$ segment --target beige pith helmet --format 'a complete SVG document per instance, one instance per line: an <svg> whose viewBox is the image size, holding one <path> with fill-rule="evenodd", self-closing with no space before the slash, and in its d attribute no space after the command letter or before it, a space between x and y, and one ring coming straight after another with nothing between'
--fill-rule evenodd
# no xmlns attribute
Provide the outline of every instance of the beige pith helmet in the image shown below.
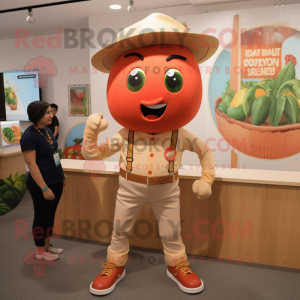
<svg viewBox="0 0 300 300"><path fill-rule="evenodd" d="M142 20L126 28L118 33L114 42L111 44L103 48L93 55L91 62L96 69L106 73L109 73L115 61L121 54L131 50L147 46L162 44L182 45L189 49L194 56L198 64L202 63L211 57L215 53L218 48L219 43L218 39L212 36L203 34L189 33L186 27L171 17L160 13L153 13Z"/></svg>

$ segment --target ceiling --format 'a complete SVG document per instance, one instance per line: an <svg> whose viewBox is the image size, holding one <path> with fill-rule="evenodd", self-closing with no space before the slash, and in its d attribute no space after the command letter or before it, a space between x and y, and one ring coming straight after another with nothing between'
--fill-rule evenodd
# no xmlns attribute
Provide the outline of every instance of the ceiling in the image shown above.
<svg viewBox="0 0 300 300"><path fill-rule="evenodd" d="M135 5L140 9L155 8L162 6L187 5L191 4L196 5L210 4L214 3L229 2L237 2L241 0L152 0L151 1L139 0L134 0ZM46 4L51 3L63 2L68 0L11 0L0 4L0 10L3 10L29 6ZM94 3L100 11L105 10L107 12L111 10L107 6L110 4L119 4L123 6L123 10L124 12L129 4L127 0L125 1L121 0L103 1L97 0L93 0ZM83 5L92 5L87 3L83 3ZM251 1L249 0L242 0L243 1Z"/></svg>
<svg viewBox="0 0 300 300"><path fill-rule="evenodd" d="M58 27L65 28L71 27L76 30L88 27L88 17L106 14L112 14L112 17L117 17L118 14L127 12L127 7L129 4L129 0L95 0L75 3L71 3L60 5L33 9L33 16L37 21L31 24L26 22L26 18L28 14L27 10L5 13L1 13L2 10L59 2L65 0L13 0L5 1L1 0L0 5L0 40L14 38L16 28L28 29L30 36L39 35L55 34ZM205 11L209 12L262 6L273 6L279 0L153 0L149 1L143 0L134 0L135 5L139 11L143 10L160 9L173 7L178 8L177 15L188 14ZM117 11L109 9L109 4L119 4L123 7ZM285 4L300 2L297 0L284 0Z"/></svg>

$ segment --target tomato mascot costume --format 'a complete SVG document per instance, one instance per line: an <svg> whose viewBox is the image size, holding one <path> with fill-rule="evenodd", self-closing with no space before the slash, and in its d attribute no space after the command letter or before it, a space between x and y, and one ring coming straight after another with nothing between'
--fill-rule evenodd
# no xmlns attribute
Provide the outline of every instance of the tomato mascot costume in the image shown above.
<svg viewBox="0 0 300 300"><path fill-rule="evenodd" d="M178 175L184 149L197 153L202 167L202 177L195 181L191 187L198 199L205 199L211 195L211 186L215 178L214 160L211 152L204 142L182 127L187 124L196 116L200 108L202 97L202 83L198 64L205 61L214 54L219 44L215 37L192 33L183 25L174 19L164 14L155 13L125 29L117 35L115 42L97 52L92 58L92 65L100 71L110 73L107 86L107 102L111 115L123 128L105 143L97 146L98 134L106 129L108 125L102 114L91 114L86 123L82 152L85 159L92 160L102 160L120 151L120 173L111 243L107 251L107 263L103 263L103 270L90 285L90 293L97 295L104 295L113 291L117 283L124 278L129 249L128 237L141 210L145 204L149 204L153 210L158 223L159 233L162 241L167 267L167 275L176 282L181 290L187 293L197 293L203 290L204 285L201 279L190 269L180 231L180 211Z"/></svg>

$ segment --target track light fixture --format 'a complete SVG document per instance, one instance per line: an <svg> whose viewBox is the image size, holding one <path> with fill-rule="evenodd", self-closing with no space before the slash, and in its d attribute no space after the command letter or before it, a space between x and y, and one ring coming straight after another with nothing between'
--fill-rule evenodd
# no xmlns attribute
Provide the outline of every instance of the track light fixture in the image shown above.
<svg viewBox="0 0 300 300"><path fill-rule="evenodd" d="M134 1L132 0L129 1L129 7L128 5L127 11L130 12L136 11L136 7L134 5Z"/></svg>
<svg viewBox="0 0 300 300"><path fill-rule="evenodd" d="M32 9L30 9L32 8L28 9L28 15L26 21L29 23L35 23L35 18L34 20Z"/></svg>

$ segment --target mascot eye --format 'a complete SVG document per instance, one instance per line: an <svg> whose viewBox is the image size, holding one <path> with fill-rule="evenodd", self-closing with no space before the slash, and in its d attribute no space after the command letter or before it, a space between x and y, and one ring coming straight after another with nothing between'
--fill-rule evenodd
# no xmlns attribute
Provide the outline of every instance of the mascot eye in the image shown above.
<svg viewBox="0 0 300 300"><path fill-rule="evenodd" d="M183 84L183 77L179 70L175 69L169 69L166 73L164 79L165 85L168 90L173 93L179 92L182 88Z"/></svg>
<svg viewBox="0 0 300 300"><path fill-rule="evenodd" d="M143 70L139 68L134 68L129 74L127 80L127 85L130 91L135 92L141 90L144 85L145 81L145 74Z"/></svg>

